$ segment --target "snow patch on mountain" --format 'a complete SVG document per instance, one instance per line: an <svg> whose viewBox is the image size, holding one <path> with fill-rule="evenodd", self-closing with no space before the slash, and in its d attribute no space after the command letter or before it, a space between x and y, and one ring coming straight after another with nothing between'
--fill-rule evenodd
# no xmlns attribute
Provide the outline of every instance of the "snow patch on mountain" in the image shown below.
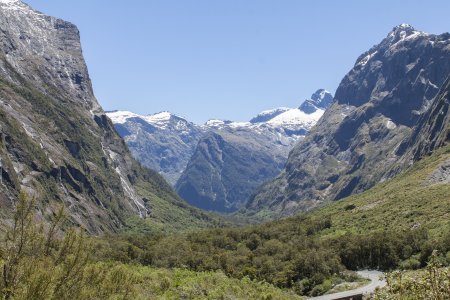
<svg viewBox="0 0 450 300"><path fill-rule="evenodd" d="M112 111L107 113L108 117L111 119L114 124L125 124L126 122L135 118L139 118L147 123L157 126L161 128L164 127L173 120L179 123L185 122L189 122L184 118L176 115L169 112L165 111L150 115L141 115L128 111ZM185 127L181 124L176 124L180 129Z"/></svg>
<svg viewBox="0 0 450 300"><path fill-rule="evenodd" d="M247 143L256 143L262 147L266 144L270 144L272 148L287 154L291 147L315 125L331 102L334 97L325 90L321 89L316 92L298 108L292 108L282 107L263 111L254 118L247 122L238 122L226 120L212 119L201 125L194 124L183 118L166 111L151 115L141 115L128 111L114 111L106 113L115 125L116 129L128 145L133 154L143 165L158 171L174 184L185 168L198 143L202 136L209 132L221 132L240 139L244 136Z"/></svg>
<svg viewBox="0 0 450 300"><path fill-rule="evenodd" d="M132 112L126 111L113 111L111 112L107 112L108 117L109 117L114 124L124 124L128 119L133 118L140 117L140 118L144 116L141 116Z"/></svg>
<svg viewBox="0 0 450 300"><path fill-rule="evenodd" d="M310 129L320 118L323 114L325 110L319 109L314 112L315 113L308 114L304 112L299 109L290 109L268 121L267 123L273 126L286 126L301 125L305 127L305 129Z"/></svg>

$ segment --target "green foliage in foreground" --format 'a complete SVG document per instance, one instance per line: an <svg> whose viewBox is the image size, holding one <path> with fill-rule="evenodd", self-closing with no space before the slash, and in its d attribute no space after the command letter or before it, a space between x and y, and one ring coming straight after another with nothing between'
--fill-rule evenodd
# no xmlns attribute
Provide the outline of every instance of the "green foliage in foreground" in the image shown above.
<svg viewBox="0 0 450 300"><path fill-rule="evenodd" d="M443 268L442 262L439 256L434 252L426 269L417 272L401 272L399 271L393 272L387 275L387 287L377 291L373 298L377 300L410 300L419 299L442 300L450 299L450 268Z"/></svg>
<svg viewBox="0 0 450 300"><path fill-rule="evenodd" d="M36 222L35 215L36 206L34 201L28 201L25 195L21 193L13 221L12 227L8 229L0 249L0 295L1 299L31 299L36 300L59 299L75 300L102 299L301 299L291 292L282 291L267 283L253 281L247 277L240 279L231 279L219 272L198 272L176 269L172 270L152 268L134 264L125 264L117 262L92 261L91 256L93 249L91 244L80 231L68 230L62 239L57 237L66 218L62 209L54 217L50 225L46 228Z"/></svg>
<svg viewBox="0 0 450 300"><path fill-rule="evenodd" d="M292 292L285 291L278 289L267 283L257 282L246 277L242 279L231 279L221 272L197 272L180 269L158 269L135 265L118 264L114 267L120 269L127 274L127 278L133 278L133 293L131 299L268 299L303 299Z"/></svg>
<svg viewBox="0 0 450 300"><path fill-rule="evenodd" d="M450 158L450 147L446 146L433 155L418 162L407 172L360 195L356 195L311 212L283 220L239 228L222 228L169 236L145 235L123 235L120 240L116 237L98 242L95 254L125 262L135 262L156 267L169 268L186 268L196 271L213 271L220 270L228 276L240 279L245 277L268 282L278 287L291 289L302 295L320 295L333 287L332 278L341 277L344 269L354 270L368 268L386 270L401 269L415 269L425 267L434 249L438 249L442 257L450 255L450 184L428 184L427 179L440 163Z"/></svg>
<svg viewBox="0 0 450 300"><path fill-rule="evenodd" d="M160 268L185 268L199 272L220 270L230 277L241 279L247 277L260 281L266 281L278 287L290 289L301 295L317 296L324 293L340 282L336 279L343 278L347 281L353 281L345 278L343 270L366 268L389 270L399 267L404 260L417 259L419 268L425 266L434 248L438 249L443 253L450 251L450 233L442 239L431 239L425 230L419 229L404 231L386 231L369 233L364 235L351 233L335 238L323 238L320 233L327 230L332 226L329 220L319 220L303 218L302 222L296 224L283 222L277 224L269 223L256 227L228 229L217 229L181 235L161 236L152 238L148 236L128 236L119 241L116 237L99 241L95 244L95 252L99 259L107 258L128 263L135 262Z"/></svg>

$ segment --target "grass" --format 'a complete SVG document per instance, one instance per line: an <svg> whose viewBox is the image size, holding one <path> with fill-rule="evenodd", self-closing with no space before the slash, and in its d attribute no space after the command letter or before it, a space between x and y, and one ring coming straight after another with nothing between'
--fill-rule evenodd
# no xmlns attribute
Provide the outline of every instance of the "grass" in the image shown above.
<svg viewBox="0 0 450 300"><path fill-rule="evenodd" d="M316 218L331 218L333 226L321 233L325 237L339 236L348 232L355 233L362 233L395 228L399 230L405 230L420 227L427 227L432 235L438 236L446 229L450 229L450 184L426 184L427 179L430 175L441 163L450 158L450 146L439 149L435 154L419 161L404 173L363 193L351 196L342 200L312 211L309 215Z"/></svg>
<svg viewBox="0 0 450 300"><path fill-rule="evenodd" d="M98 248L101 257L118 257L123 262L136 262L161 268L188 268L193 271L209 271L222 270L226 275L240 280L248 276L256 280L268 282L280 288L288 288L301 295L317 296L346 281L343 271L364 268L376 268L381 270L406 269L425 267L433 249L438 249L441 256L449 255L450 221L450 184L429 184L428 178L442 162L450 159L450 146L446 146L418 162L404 173L363 193L346 198L297 216L256 225L210 229L199 231L161 236L124 236L105 241L106 245ZM113 245L122 238L122 247ZM130 247L135 247L130 256ZM184 217L177 220L182 224ZM344 285L338 288L348 288Z"/></svg>
<svg viewBox="0 0 450 300"><path fill-rule="evenodd" d="M220 272L196 272L180 269L163 269L153 268L135 265L119 265L127 270L128 276L133 276L135 279L135 299L281 299L301 299L303 298L291 292L279 289L267 283L253 281L248 278L238 279L229 278L224 274Z"/></svg>

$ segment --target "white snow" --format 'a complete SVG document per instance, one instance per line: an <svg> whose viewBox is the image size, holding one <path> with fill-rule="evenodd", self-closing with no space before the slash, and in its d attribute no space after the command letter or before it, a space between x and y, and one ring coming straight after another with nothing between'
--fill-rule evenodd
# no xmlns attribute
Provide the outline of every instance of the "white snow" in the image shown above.
<svg viewBox="0 0 450 300"><path fill-rule="evenodd" d="M332 94L328 91L326 90L322 90L324 91L321 91L320 96L322 100L326 94Z"/></svg>
<svg viewBox="0 0 450 300"><path fill-rule="evenodd" d="M233 122L228 124L227 125L234 128L244 127L248 127L252 125L250 122Z"/></svg>
<svg viewBox="0 0 450 300"><path fill-rule="evenodd" d="M377 54L378 51L374 51L376 52L371 53L370 52L367 56L360 60L360 61L357 65L365 66L372 57Z"/></svg>
<svg viewBox="0 0 450 300"><path fill-rule="evenodd" d="M215 127L222 126L226 123L222 120L216 119L212 119L208 120L205 124L205 126L210 127Z"/></svg>
<svg viewBox="0 0 450 300"><path fill-rule="evenodd" d="M114 112L110 112L106 113L113 123L118 124L122 124L126 122L127 120L127 119L135 117L141 117L140 115L127 111L116 111Z"/></svg>
<svg viewBox="0 0 450 300"><path fill-rule="evenodd" d="M271 115L280 111L286 111L291 109L292 108L284 107L281 107L273 109L263 111L258 114L258 116L262 116Z"/></svg>
<svg viewBox="0 0 450 300"><path fill-rule="evenodd" d="M309 129L311 127L315 125L315 124L320 118L323 114L325 110L319 109L315 112L311 114L307 114L299 109L291 109L275 117L267 122L268 124L276 126L290 125L299 124L305 125L305 129Z"/></svg>
<svg viewBox="0 0 450 300"><path fill-rule="evenodd" d="M181 119L186 120L183 118L175 115L171 113L166 111L147 116L141 115L128 111L115 111L113 112L106 112L107 116L111 119L113 123L118 124L122 124L126 123L128 119L133 118L139 118L150 124L154 125L160 128L164 128L173 116Z"/></svg>
<svg viewBox="0 0 450 300"><path fill-rule="evenodd" d="M390 46L390 50L393 50L400 45L405 41L413 40L419 37L424 36L429 36L429 34L425 32L416 30L410 25L404 23L394 28L394 30L389 34L389 38L393 41L394 41L396 42ZM395 40L396 38L396 34L398 34L399 39Z"/></svg>
<svg viewBox="0 0 450 300"><path fill-rule="evenodd" d="M403 23L399 25L398 28L404 29L408 29L409 28L413 29L413 26L409 24L405 23Z"/></svg>
<svg viewBox="0 0 450 300"><path fill-rule="evenodd" d="M158 122L167 121L171 118L172 114L169 112L165 111L156 114L144 117L144 118L147 122L152 123Z"/></svg>
<svg viewBox="0 0 450 300"><path fill-rule="evenodd" d="M389 119L388 121L387 119L386 125L387 129L390 129L391 130L396 128L397 126L393 121Z"/></svg>
<svg viewBox="0 0 450 300"><path fill-rule="evenodd" d="M17 11L21 11L27 14L38 15L42 15L38 12L33 10L27 5L18 0L0 0L0 6L4 9L6 9L11 12Z"/></svg>
<svg viewBox="0 0 450 300"><path fill-rule="evenodd" d="M259 113L256 117L266 117L267 121L259 122L239 122L216 119L210 119L203 125L198 125L192 124L200 129L205 130L216 129L214 130L226 129L251 130L259 134L267 134L267 132L272 132L279 135L285 136L298 137L302 135L303 130L308 131L314 126L324 113L323 109L318 108L315 112L308 114L297 108L280 107L275 109L265 110ZM169 112L165 111L156 114L145 116L128 111L115 111L106 113L114 124L124 124L131 118L138 118L152 125L161 129L168 129L177 131L180 134L189 134L189 130L188 121L184 118L179 117L174 115ZM324 99L330 92L322 89L318 95L319 101ZM173 119L174 116L178 118Z"/></svg>

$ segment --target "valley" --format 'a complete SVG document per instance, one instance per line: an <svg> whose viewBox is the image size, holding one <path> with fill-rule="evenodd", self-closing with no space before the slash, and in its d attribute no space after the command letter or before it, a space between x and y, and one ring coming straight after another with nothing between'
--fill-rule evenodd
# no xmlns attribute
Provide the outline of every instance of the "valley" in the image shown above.
<svg viewBox="0 0 450 300"><path fill-rule="evenodd" d="M96 98L81 46L80 31L72 23L41 13L20 0L0 0L0 257L0 296L4 299L306 299L330 299L351 294L342 290L358 287L357 292L369 292L368 299L449 299L450 284L450 34L425 33L407 24L397 25L377 44L359 56L340 83L335 95L321 88L295 107L278 107L263 111L245 122L213 119L201 125L167 111L146 115L123 110L105 112ZM386 274L386 282L374 280L382 273Z"/></svg>

